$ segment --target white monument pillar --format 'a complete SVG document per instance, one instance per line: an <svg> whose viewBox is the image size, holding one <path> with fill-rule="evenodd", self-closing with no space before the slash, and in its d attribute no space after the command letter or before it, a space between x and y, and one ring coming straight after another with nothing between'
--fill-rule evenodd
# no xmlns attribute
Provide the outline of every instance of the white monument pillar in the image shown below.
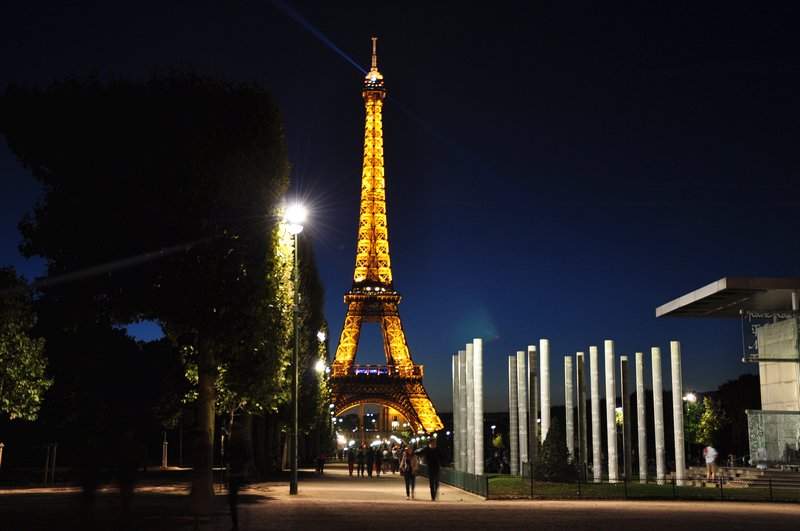
<svg viewBox="0 0 800 531"><path fill-rule="evenodd" d="M566 443L569 454L569 459L575 463L574 430L574 421L573 380L572 376L573 368L573 361L571 356L564 356L564 363L565 393L565 419Z"/></svg>
<svg viewBox="0 0 800 531"><path fill-rule="evenodd" d="M538 445L539 441L538 434L539 431L538 418L539 383L537 346L533 345L528 345L528 395L529 405L528 409L529 413L528 425L529 441L529 472L532 472L532 465L538 461Z"/></svg>
<svg viewBox="0 0 800 531"><path fill-rule="evenodd" d="M644 382L644 364L642 351L635 353L635 363L637 407L637 420L639 471L639 475L640 483L646 483L648 471L647 441L646 406L646 398Z"/></svg>
<svg viewBox="0 0 800 531"><path fill-rule="evenodd" d="M588 450L587 437L587 405L586 394L587 390L586 381L585 356L583 352L576 352L576 381L577 391L576 395L577 403L577 428L578 434L577 438L578 442L577 460L580 471L580 479L586 482L587 466L588 462L587 457Z"/></svg>
<svg viewBox="0 0 800 531"><path fill-rule="evenodd" d="M589 346L590 366L591 421L592 427L592 471L594 482L601 482L603 466L601 443L601 421L600 404L599 381L598 352L598 346Z"/></svg>
<svg viewBox="0 0 800 531"><path fill-rule="evenodd" d="M482 338L473 338L474 390L474 397L473 401L474 413L474 426L475 424L474 439L475 456L474 463L474 474L481 475L484 473L484 437L483 382L482 359L483 361L482 344Z"/></svg>
<svg viewBox="0 0 800 531"><path fill-rule="evenodd" d="M663 484L666 476L665 457L665 440L663 410L663 387L662 378L661 355L660 347L651 347L653 391L653 401L655 433L656 471L656 478L659 484Z"/></svg>
<svg viewBox="0 0 800 531"><path fill-rule="evenodd" d="M509 417L510 471L511 475L519 475L520 470L519 463L519 445L518 396L516 356L508 356L508 363L509 385Z"/></svg>
<svg viewBox="0 0 800 531"><path fill-rule="evenodd" d="M623 467L624 478L627 480L632 477L632 446L631 427L630 396L629 381L628 356L620 356L620 396L622 407L622 445Z"/></svg>
<svg viewBox="0 0 800 531"><path fill-rule="evenodd" d="M615 363L614 344L613 340L604 340L605 366L606 418L607 443L608 465L608 476L610 482L616 482L618 478L617 435L617 431L615 414L616 402L615 375Z"/></svg>
<svg viewBox="0 0 800 531"><path fill-rule="evenodd" d="M672 385L673 418L676 472L677 485L682 485L686 475L685 453L684 442L683 396L680 343L677 341L670 341L671 359Z"/></svg>
<svg viewBox="0 0 800 531"><path fill-rule="evenodd" d="M527 412L528 408L527 387L526 354L524 351L517 351L516 359L518 394L518 404L519 440L521 471L522 469L522 463L529 463L528 452L528 421Z"/></svg>
<svg viewBox="0 0 800 531"><path fill-rule="evenodd" d="M460 419L459 432L459 437L461 441L459 449L460 466L459 470L466 472L468 469L468 438L470 438L467 422L467 397L466 370L466 350L459 350L458 356L459 360L459 394L461 398L459 405L458 415Z"/></svg>
<svg viewBox="0 0 800 531"><path fill-rule="evenodd" d="M459 428L460 426L460 418L459 413L460 409L459 400L459 376L458 355L452 355L452 365L451 369L452 375L452 389L453 433L453 465L456 470L461 470L460 457L460 453L459 449L461 444Z"/></svg>
<svg viewBox="0 0 800 531"><path fill-rule="evenodd" d="M550 384L549 349L549 339L540 339L540 355L541 409L541 439L543 443L546 439L549 430L551 413L550 408Z"/></svg>
<svg viewBox="0 0 800 531"><path fill-rule="evenodd" d="M467 428L467 472L471 474L475 473L474 467L475 457L475 441L474 434L476 429L474 415L474 348L472 343L466 344L466 380L467 384L466 395L467 408L466 412Z"/></svg>

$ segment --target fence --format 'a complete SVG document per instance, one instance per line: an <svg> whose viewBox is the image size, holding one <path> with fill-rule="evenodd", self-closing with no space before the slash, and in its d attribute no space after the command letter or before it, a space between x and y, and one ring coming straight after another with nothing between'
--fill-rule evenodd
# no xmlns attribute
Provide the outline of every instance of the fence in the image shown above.
<svg viewBox="0 0 800 531"><path fill-rule="evenodd" d="M758 479L734 479L721 477L715 480L707 480L698 478L677 480L673 477L658 481L653 477L642 482L638 477L632 480L623 478L615 482L605 480L598 482L575 481L571 482L551 482L531 481L531 477L500 474L476 475L443 467L439 481L490 499L632 499L693 500L720 500L782 502L800 502L800 480L768 478ZM420 474L427 477L427 467L420 465Z"/></svg>

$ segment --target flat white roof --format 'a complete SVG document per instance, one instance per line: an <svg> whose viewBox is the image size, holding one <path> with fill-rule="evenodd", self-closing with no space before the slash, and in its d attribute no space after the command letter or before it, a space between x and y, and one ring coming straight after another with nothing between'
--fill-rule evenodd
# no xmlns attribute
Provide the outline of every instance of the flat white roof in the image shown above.
<svg viewBox="0 0 800 531"><path fill-rule="evenodd" d="M682 296L656 308L656 317L738 317L741 311L769 312L788 311L792 309L792 292L800 291L800 278L736 277L725 277L701 288Z"/></svg>

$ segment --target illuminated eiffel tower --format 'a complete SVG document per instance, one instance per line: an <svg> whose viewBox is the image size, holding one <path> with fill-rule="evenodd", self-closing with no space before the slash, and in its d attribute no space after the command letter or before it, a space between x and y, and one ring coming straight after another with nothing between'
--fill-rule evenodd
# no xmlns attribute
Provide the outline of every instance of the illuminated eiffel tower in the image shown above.
<svg viewBox="0 0 800 531"><path fill-rule="evenodd" d="M372 37L372 66L365 79L362 94L366 108L366 119L358 238L355 269L352 288L344 297L347 311L332 370L332 397L336 416L354 406L370 403L393 408L405 418L414 432L434 432L442 429L443 425L422 384L423 366L414 364L409 353L398 310L401 295L394 290L389 256L383 152L382 107L386 94L383 77L377 68L376 37ZM361 329L363 322L380 323L387 366L354 365Z"/></svg>

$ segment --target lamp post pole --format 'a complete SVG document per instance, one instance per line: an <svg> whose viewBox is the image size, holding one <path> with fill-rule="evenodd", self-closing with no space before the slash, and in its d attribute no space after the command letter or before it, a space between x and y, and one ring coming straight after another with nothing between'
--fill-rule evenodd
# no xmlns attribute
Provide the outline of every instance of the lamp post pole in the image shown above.
<svg viewBox="0 0 800 531"><path fill-rule="evenodd" d="M689 439L685 434L687 425L688 425L694 434L694 425L693 420L690 415L693 405L697 399L697 394L690 392L683 396L683 402L682 413L684 428L684 450L686 457L685 456L686 463L691 464L691 443Z"/></svg>
<svg viewBox="0 0 800 531"><path fill-rule="evenodd" d="M299 345L298 322L299 306L298 265L298 236L299 232L294 232L294 256L293 279L294 288L293 311L293 336L294 342L292 357L292 422L290 446L290 457L291 461L290 476L290 494L298 494L298 488L298 376L298 355Z"/></svg>
<svg viewBox="0 0 800 531"><path fill-rule="evenodd" d="M299 429L298 414L298 360L299 342L298 325L299 303L298 242L298 235L303 229L302 223L305 218L305 209L299 205L293 205L286 209L286 220L289 232L294 236L293 241L294 245L293 254L293 286L294 290L293 305L293 339L292 366L291 407L292 411L290 445L290 495L296 495L298 491L298 433Z"/></svg>

